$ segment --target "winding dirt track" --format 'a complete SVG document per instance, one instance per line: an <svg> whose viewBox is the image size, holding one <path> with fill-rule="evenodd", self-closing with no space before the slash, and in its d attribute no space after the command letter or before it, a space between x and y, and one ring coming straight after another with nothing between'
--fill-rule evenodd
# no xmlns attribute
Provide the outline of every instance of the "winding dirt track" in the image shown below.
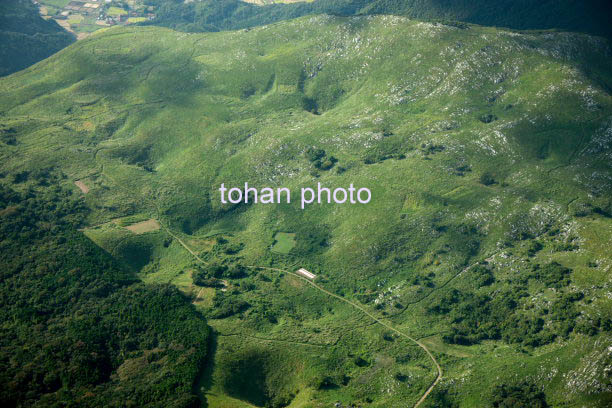
<svg viewBox="0 0 612 408"><path fill-rule="evenodd" d="M328 295L344 302L350 305L363 313L369 317L375 322L388 329L400 336L405 338L416 344L425 351L435 366L437 371L437 375L435 379L414 406L416 408L422 404L442 378L443 372L441 367L429 349L422 343L416 339L398 330L389 324L381 320L361 306L347 299L328 291L315 283L304 277L293 272L286 270L261 266L248 266L252 268L270 270L289 274L306 282L316 289ZM199 262L206 265L207 262L200 258L197 253L190 248L181 238L166 226L162 220L159 209L155 203L153 203L157 211L159 223L162 229L168 233L174 239ZM120 184L115 182L111 177L106 176L117 185L120 186ZM102 174L104 174L104 170L102 167Z"/></svg>
<svg viewBox="0 0 612 408"><path fill-rule="evenodd" d="M202 259L190 248L175 234L160 221L159 222L160 224L163 229L171 236L175 239L197 260L201 263L203 264L207 264L207 262L206 262Z"/></svg>
<svg viewBox="0 0 612 408"><path fill-rule="evenodd" d="M422 343L416 339L398 330L389 324L381 320L361 306L351 301L329 291L323 288L312 281L300 275L290 271L282 269L259 266L249 266L250 268L270 270L289 274L306 282L318 290L326 294L342 301L357 309L375 321L375 322L388 329L400 336L406 338L417 345L425 351L437 369L437 376L434 381L414 406L416 408L425 400L442 378L442 368L428 348Z"/></svg>
<svg viewBox="0 0 612 408"><path fill-rule="evenodd" d="M283 269L260 266L248 266L249 268L269 270L291 275L306 282L316 289L326 294L350 305L363 313L382 326L390 330L398 335L407 339L416 344L425 351L435 366L437 371L437 377L413 407L417 408L429 395L442 378L443 372L441 367L429 349L422 343L416 339L400 331L389 324L381 320L361 306L351 301L329 291L318 285L312 281L293 272ZM165 231L174 238L196 259L205 265L207 263L202 259L190 248L173 232L161 222L159 223Z"/></svg>

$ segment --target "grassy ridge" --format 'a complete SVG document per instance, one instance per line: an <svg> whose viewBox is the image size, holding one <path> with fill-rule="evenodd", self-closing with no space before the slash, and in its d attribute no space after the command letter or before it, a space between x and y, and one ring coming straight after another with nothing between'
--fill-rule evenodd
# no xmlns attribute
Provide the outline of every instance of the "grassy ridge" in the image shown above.
<svg viewBox="0 0 612 408"><path fill-rule="evenodd" d="M152 3L160 6L154 24L193 32L236 29L261 25L312 14L327 14L343 16L391 14L426 20L444 20L517 29L556 29L583 32L609 37L612 33L606 17L610 14L610 5L604 0L592 0L577 2L571 0L555 1L515 0L479 1L455 0L319 0L311 2L298 2L294 4L270 4L262 7L235 0L212 1L204 0L185 4L167 0L151 0Z"/></svg>
<svg viewBox="0 0 612 408"><path fill-rule="evenodd" d="M74 36L66 31L53 21L45 20L40 16L36 7L28 0L8 0L1 3L0 8L0 76L4 76L25 68L51 55L75 41Z"/></svg>
<svg viewBox="0 0 612 408"><path fill-rule="evenodd" d="M69 184L80 179L91 189L83 198L90 209L86 234L149 283L172 282L189 294L217 332L215 363L203 388L212 406L230 406L236 398L258 406L330 404L338 400L383 408L417 400L435 376L424 353L374 326L341 302L331 301L288 276L247 270L244 265L274 265L284 268L304 267L318 275L322 286L367 308L416 338L427 337L447 374L430 403L480 407L507 393L501 384L542 391L550 404L604 404L610 393L597 368L606 366L610 300L605 296L610 264L610 118L612 110L609 43L591 36L563 33L518 33L486 28L423 23L392 16L345 18L315 16L237 32L190 34L150 27L113 29L91 36L30 69L0 81L1 170L10 181L49 166L60 166ZM221 205L217 188L245 185L260 187L290 187L295 193L301 186L369 187L374 195L369 205L312 205L302 210L296 195L289 205ZM182 238L209 266L198 263L163 230L136 235L108 224L112 219L137 215L139 219L156 218ZM282 255L270 250L279 231L295 234L295 246ZM262 381L245 388L239 381L257 365Z"/></svg>
<svg viewBox="0 0 612 408"><path fill-rule="evenodd" d="M579 3L572 1L551 1L543 2L530 0L486 2L463 1L443 2L427 0L399 1L391 0L320 0L312 2L296 2L292 4L272 4L262 7L236 0L182 2L171 0L150 0L146 3L154 10L157 18L153 21L136 21L133 17L129 22L163 26L190 32L229 30L257 26L307 15L323 13L342 16L392 14L427 20L447 20L518 29L556 29L590 33L608 37L612 35L606 18L610 10L605 0L591 0ZM7 75L27 67L60 50L74 41L74 37L52 21L41 19L35 5L26 0L10 0L1 6L0 54L3 58L4 66L0 67L0 75ZM110 7L110 15L124 9ZM96 25L91 25L91 30L97 30ZM60 2L62 7L68 2Z"/></svg>

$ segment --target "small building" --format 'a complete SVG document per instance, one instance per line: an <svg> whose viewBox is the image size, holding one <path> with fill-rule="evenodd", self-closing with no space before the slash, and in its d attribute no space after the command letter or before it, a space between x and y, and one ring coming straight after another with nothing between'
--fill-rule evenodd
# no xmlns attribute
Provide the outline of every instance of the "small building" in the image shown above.
<svg viewBox="0 0 612 408"><path fill-rule="evenodd" d="M299 268L296 273L308 279L313 280L316 278L316 275L303 268Z"/></svg>

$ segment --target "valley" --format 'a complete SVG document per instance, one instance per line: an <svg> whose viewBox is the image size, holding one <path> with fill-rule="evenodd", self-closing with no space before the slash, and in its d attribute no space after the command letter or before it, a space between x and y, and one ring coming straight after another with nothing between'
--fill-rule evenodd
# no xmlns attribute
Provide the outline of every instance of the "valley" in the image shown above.
<svg viewBox="0 0 612 408"><path fill-rule="evenodd" d="M145 5L144 1L132 0L123 2L100 0L37 0L33 2L38 6L41 16L45 19L52 19L66 30L75 34L78 39L84 39L93 32L106 27L139 23L150 20L155 19L154 7Z"/></svg>

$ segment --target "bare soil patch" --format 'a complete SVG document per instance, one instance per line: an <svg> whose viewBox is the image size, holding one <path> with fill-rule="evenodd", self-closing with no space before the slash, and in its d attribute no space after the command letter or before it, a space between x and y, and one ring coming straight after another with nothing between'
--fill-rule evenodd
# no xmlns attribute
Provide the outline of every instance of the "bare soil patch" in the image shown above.
<svg viewBox="0 0 612 408"><path fill-rule="evenodd" d="M158 221L154 219L150 219L148 220L133 224L125 227L127 229L136 234L142 234L147 232L158 231L161 227Z"/></svg>
<svg viewBox="0 0 612 408"><path fill-rule="evenodd" d="M85 194L87 194L89 191L89 189L82 181L78 180L79 181L75 181L75 185Z"/></svg>

